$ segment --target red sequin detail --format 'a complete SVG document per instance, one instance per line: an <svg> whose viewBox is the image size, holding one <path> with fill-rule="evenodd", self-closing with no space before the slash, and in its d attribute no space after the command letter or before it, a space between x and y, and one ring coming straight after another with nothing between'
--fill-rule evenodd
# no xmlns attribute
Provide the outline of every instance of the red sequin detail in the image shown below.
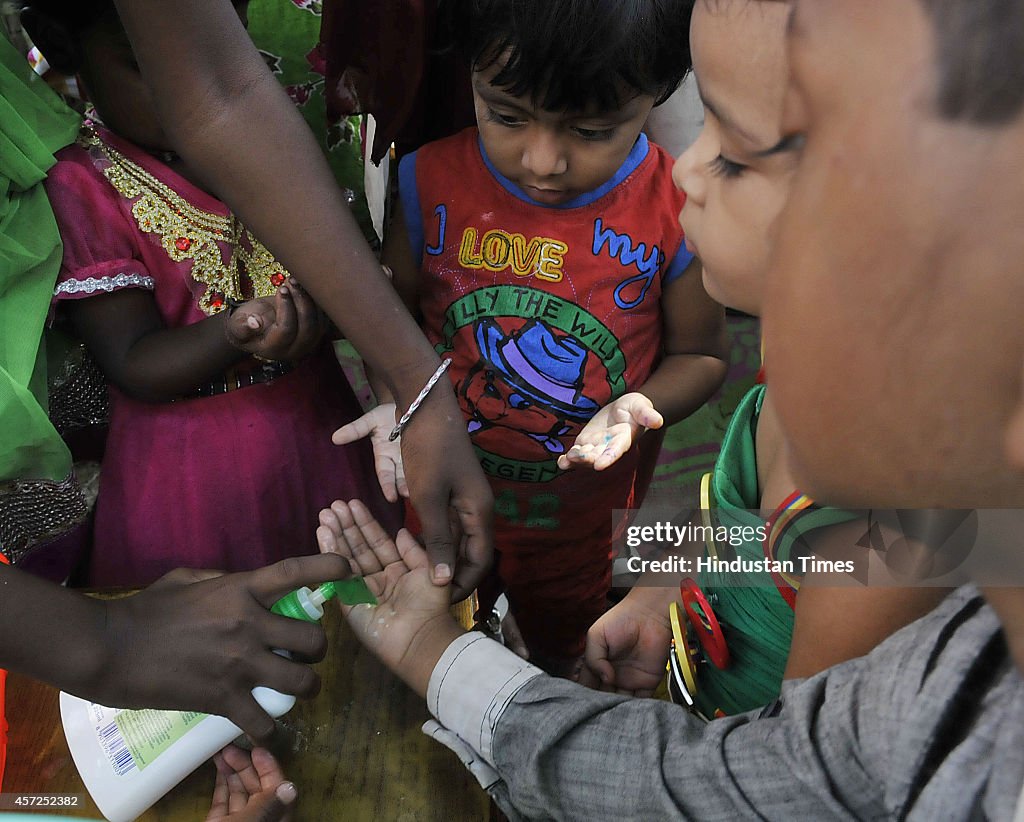
<svg viewBox="0 0 1024 822"><path fill-rule="evenodd" d="M270 276L271 283L276 287L281 286L285 280L285 275L281 272L277 272Z"/></svg>
<svg viewBox="0 0 1024 822"><path fill-rule="evenodd" d="M175 240L175 245L177 249L183 252L188 250L191 245L191 240L186 237L180 237Z"/></svg>
<svg viewBox="0 0 1024 822"><path fill-rule="evenodd" d="M224 296L218 293L216 293L211 296L210 303L211 308L221 308L224 304Z"/></svg>

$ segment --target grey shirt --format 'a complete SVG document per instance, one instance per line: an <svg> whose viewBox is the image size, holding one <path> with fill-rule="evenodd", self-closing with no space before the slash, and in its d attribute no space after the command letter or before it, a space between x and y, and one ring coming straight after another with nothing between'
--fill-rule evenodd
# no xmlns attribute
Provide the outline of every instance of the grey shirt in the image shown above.
<svg viewBox="0 0 1024 822"><path fill-rule="evenodd" d="M870 654L804 680L785 682L780 700L760 711L707 723L668 703L607 695L540 674L493 642L470 639L446 653L433 673L428 701L435 717L477 753L459 753L513 818L602 820L719 819L1011 819L1024 781L1024 682L1010 660L999 622L975 588L957 589L932 613L893 635Z"/></svg>

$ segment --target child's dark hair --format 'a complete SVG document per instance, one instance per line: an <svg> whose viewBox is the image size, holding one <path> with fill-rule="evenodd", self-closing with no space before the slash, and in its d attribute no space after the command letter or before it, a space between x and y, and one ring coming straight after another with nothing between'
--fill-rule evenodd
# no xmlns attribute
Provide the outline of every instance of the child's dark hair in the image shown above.
<svg viewBox="0 0 1024 822"><path fill-rule="evenodd" d="M443 0L441 5L454 47L463 53L475 70L485 70L501 58L505 64L491 82L515 96L530 95L537 106L550 111L582 110L595 105L599 111L618 108L633 92L653 95L659 104L669 97L690 69L689 26L695 0Z"/></svg>
<svg viewBox="0 0 1024 822"><path fill-rule="evenodd" d="M78 41L91 27L118 17L113 0L24 0L21 16L22 24L34 42L41 50L51 66L62 73L72 74L78 71L80 57Z"/></svg>

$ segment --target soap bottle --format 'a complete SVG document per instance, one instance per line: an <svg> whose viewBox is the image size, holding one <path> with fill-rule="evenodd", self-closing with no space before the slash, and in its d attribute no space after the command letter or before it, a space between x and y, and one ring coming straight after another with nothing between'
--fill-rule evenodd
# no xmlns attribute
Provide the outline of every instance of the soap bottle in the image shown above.
<svg viewBox="0 0 1024 822"><path fill-rule="evenodd" d="M200 765L242 734L241 730L226 718L197 712L121 709L105 707L62 692L59 701L64 730L73 759L83 781L99 809L110 822L130 822L138 817ZM285 616L315 622L323 616L323 603L337 594L347 604L376 601L361 579L325 583L315 590L300 588L275 603L271 610ZM258 686L251 692L257 703L274 718L292 709L296 697Z"/></svg>

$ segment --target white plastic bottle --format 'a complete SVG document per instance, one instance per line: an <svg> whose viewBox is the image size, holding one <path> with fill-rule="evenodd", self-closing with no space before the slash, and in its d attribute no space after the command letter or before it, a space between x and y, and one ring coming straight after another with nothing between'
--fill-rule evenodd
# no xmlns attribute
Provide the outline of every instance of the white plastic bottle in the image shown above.
<svg viewBox="0 0 1024 822"><path fill-rule="evenodd" d="M60 696L60 708L64 730L74 762L89 792L99 809L110 822L129 822L137 818L200 765L241 735L242 731L226 718L202 713L146 709L134 710L105 707L62 692ZM272 610L283 615L317 622L323 615L323 602L335 595L335 583L326 583L314 591L304 587L280 600ZM258 686L251 692L260 706L275 718L287 712L295 703L296 697Z"/></svg>

